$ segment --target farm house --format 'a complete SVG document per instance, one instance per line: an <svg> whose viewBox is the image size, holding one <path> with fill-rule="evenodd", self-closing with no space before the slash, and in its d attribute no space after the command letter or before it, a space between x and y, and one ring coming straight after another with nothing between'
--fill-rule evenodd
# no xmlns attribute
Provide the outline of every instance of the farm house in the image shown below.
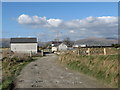
<svg viewBox="0 0 120 90"><path fill-rule="evenodd" d="M12 38L11 37L10 42L11 51L19 53L37 53L37 38Z"/></svg>
<svg viewBox="0 0 120 90"><path fill-rule="evenodd" d="M61 51L67 50L68 49L67 45L63 44L65 43L59 42L52 42L52 52Z"/></svg>
<svg viewBox="0 0 120 90"><path fill-rule="evenodd" d="M60 51L64 51L68 49L66 48L68 48L66 44L62 43L58 46L58 50Z"/></svg>

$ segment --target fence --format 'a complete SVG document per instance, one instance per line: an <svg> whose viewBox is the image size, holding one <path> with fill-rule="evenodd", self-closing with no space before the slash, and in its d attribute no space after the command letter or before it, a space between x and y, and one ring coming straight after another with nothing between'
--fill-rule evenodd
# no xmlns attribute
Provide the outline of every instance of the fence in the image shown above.
<svg viewBox="0 0 120 90"><path fill-rule="evenodd" d="M113 48L78 48L73 52L75 52L79 55L118 55L118 50L119 52L120 48L115 48L111 47Z"/></svg>

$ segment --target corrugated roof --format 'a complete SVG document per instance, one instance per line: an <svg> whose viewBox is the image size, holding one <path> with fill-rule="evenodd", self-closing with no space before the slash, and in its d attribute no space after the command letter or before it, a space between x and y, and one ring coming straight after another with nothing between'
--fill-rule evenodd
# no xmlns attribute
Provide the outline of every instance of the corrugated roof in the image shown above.
<svg viewBox="0 0 120 90"><path fill-rule="evenodd" d="M37 43L37 38L11 38L10 41L10 43Z"/></svg>

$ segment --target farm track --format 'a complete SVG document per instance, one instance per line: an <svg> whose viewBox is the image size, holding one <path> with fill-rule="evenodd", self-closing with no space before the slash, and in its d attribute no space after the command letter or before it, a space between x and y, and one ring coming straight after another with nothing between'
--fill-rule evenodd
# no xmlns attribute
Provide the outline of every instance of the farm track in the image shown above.
<svg viewBox="0 0 120 90"><path fill-rule="evenodd" d="M61 65L57 60L57 56L53 54L47 56L46 57L38 58L39 59L29 64L21 71L20 75L19 75L14 83L15 83L15 88L107 88L107 87L98 81L90 77L75 71L70 70L64 66Z"/></svg>

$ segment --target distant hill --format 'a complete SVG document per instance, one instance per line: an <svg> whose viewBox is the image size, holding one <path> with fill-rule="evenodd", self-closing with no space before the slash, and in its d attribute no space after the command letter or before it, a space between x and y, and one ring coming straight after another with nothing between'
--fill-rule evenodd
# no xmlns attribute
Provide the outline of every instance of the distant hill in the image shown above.
<svg viewBox="0 0 120 90"><path fill-rule="evenodd" d="M0 47L9 48L10 46L10 39L8 38L3 38L1 39L0 40Z"/></svg>
<svg viewBox="0 0 120 90"><path fill-rule="evenodd" d="M95 38L89 38L75 41L75 45L76 44L80 45L78 44L84 44L90 46L97 46L101 45L106 46L113 44L117 44L118 42L119 41L115 38L97 38L93 37Z"/></svg>
<svg viewBox="0 0 120 90"><path fill-rule="evenodd" d="M4 38L0 39L0 47L7 48L11 47L10 46L10 39L8 38ZM47 43L49 42L42 42L38 41L38 45L41 46L43 46Z"/></svg>
<svg viewBox="0 0 120 90"><path fill-rule="evenodd" d="M95 38L88 38L75 41L73 41L74 43L80 45L78 44L83 44L87 45L92 46L104 45L105 46L113 44L117 44L118 42L119 41L115 38L97 38L93 37ZM0 39L0 47L2 47L6 48L10 47L10 39L8 38L2 38L4 39ZM39 40L38 44L39 46L43 46L47 44L50 44L51 42L52 41L46 42L40 42Z"/></svg>
<svg viewBox="0 0 120 90"><path fill-rule="evenodd" d="M38 46L40 46L40 47L45 45L49 42L42 42L38 41Z"/></svg>

